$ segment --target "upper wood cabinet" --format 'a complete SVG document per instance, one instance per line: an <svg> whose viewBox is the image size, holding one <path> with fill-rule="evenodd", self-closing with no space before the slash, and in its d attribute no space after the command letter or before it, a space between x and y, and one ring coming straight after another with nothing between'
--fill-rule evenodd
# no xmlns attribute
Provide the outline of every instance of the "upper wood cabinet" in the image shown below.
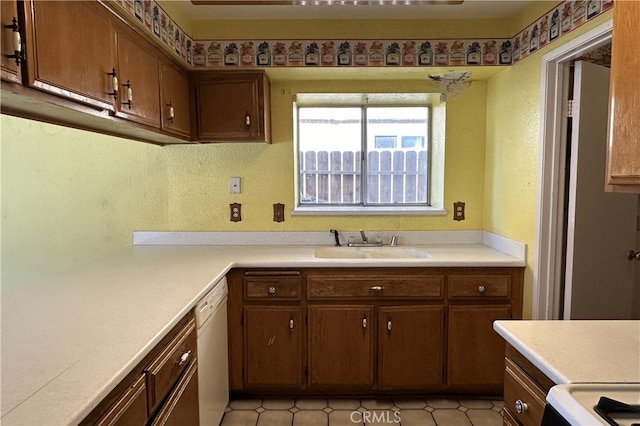
<svg viewBox="0 0 640 426"><path fill-rule="evenodd" d="M640 73L640 56L637 51L636 45L637 37L640 32L640 2L634 1L620 1L615 3L613 23L612 55L610 81L609 134L607 158L607 189L611 191L636 192L640 193L640 82L637 77Z"/></svg>
<svg viewBox="0 0 640 426"><path fill-rule="evenodd" d="M205 142L271 142L270 115L270 84L267 76L264 71L231 72L225 71L216 72L194 72L192 80L193 113L192 124L193 140Z"/></svg>
<svg viewBox="0 0 640 426"><path fill-rule="evenodd" d="M96 1L30 1L25 3L27 17L26 22L28 81L29 86L103 109L114 111L113 80L109 74L116 68L115 34L110 14Z"/></svg>
<svg viewBox="0 0 640 426"><path fill-rule="evenodd" d="M21 58L12 58L9 56L16 56L15 49L17 46L22 51L22 37L23 31L16 1L3 1L0 8L0 78L7 81L18 83L22 83L21 70L22 62Z"/></svg>
<svg viewBox="0 0 640 426"><path fill-rule="evenodd" d="M140 37L127 28L118 28L116 32L117 46L119 92L117 102L116 116L140 123L159 128L160 124L160 106L158 58L153 48Z"/></svg>
<svg viewBox="0 0 640 426"><path fill-rule="evenodd" d="M160 89L161 128L166 131L186 138L190 138L190 127L191 123L190 114L189 89L189 82L188 73L165 61L160 61L159 69Z"/></svg>

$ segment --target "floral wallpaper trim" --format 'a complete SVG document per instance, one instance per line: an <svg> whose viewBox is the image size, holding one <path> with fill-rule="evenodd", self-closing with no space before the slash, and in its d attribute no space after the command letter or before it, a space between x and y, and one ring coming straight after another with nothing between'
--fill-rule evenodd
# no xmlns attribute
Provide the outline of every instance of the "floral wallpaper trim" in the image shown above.
<svg viewBox="0 0 640 426"><path fill-rule="evenodd" d="M194 68L300 67L423 67L513 65L537 50L554 41L611 8L614 0L564 0L513 37L501 39L437 39L387 40L338 39L260 40L194 40L184 32L154 0L111 0L138 22L185 63Z"/></svg>

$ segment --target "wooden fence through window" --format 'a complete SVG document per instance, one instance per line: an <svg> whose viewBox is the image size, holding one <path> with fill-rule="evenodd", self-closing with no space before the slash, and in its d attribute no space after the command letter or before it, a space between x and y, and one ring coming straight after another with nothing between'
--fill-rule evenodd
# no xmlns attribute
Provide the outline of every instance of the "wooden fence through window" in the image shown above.
<svg viewBox="0 0 640 426"><path fill-rule="evenodd" d="M361 204L362 171L362 158L361 151L301 151L299 160L301 177L301 204ZM368 153L367 164L367 204L418 204L427 202L428 155L424 150L376 150Z"/></svg>

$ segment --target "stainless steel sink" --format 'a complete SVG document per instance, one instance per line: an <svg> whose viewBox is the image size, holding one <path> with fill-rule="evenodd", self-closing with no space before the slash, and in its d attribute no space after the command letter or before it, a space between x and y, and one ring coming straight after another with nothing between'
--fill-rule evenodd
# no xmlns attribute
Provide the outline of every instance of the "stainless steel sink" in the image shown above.
<svg viewBox="0 0 640 426"><path fill-rule="evenodd" d="M338 258L342 259L359 258L372 258L395 259L404 259L427 258L431 256L423 249L411 247L394 247L388 246L386 247L322 247L316 248L314 254L316 258Z"/></svg>

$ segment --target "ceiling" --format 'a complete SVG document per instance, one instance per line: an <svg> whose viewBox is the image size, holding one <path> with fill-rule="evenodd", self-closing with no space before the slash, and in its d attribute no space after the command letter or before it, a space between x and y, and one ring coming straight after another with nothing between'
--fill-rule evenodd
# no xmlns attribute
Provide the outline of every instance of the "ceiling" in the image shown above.
<svg viewBox="0 0 640 426"><path fill-rule="evenodd" d="M194 1L182 0L181 4L186 14L193 20L211 20L296 19L478 19L503 18L515 15L533 0L446 0L442 1L426 0L363 0L345 0L224 0Z"/></svg>

